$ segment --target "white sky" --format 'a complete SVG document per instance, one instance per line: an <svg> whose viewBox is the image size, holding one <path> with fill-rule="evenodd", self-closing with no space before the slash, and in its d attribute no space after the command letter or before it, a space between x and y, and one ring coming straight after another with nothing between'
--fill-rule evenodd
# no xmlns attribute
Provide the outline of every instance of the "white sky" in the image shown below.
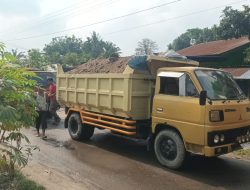
<svg viewBox="0 0 250 190"><path fill-rule="evenodd" d="M174 0L0 0L0 42L4 42L8 50L17 48L20 51L26 51L32 48L38 48L42 49L44 45L49 43L53 37L59 36L72 35L85 39L93 31L99 33L103 40L111 41L121 48L122 55L129 55L133 54L138 42L144 38L149 38L157 43L159 47L159 51L165 51L170 42L188 29L197 27L201 28L206 27L210 27L215 24L218 24L222 11L226 5L231 5L233 8L242 9L242 5L250 5L250 0L183 0L145 12L104 23L78 29L58 33L51 35L45 35L56 32L82 26L120 16L166 3L176 1ZM201 11L199 14L188 14ZM157 24L152 24L161 21L163 21ZM210 11L202 11L210 9Z"/></svg>

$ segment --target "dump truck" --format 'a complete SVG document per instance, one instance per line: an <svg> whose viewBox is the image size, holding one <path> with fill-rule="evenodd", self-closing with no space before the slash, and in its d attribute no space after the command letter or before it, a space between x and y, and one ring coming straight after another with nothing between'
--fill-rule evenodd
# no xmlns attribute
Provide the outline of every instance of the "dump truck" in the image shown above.
<svg viewBox="0 0 250 190"><path fill-rule="evenodd" d="M250 141L250 103L230 74L218 69L203 68L199 67L197 62L178 60L156 56L148 56L146 62L148 70L137 70L128 65L123 73L79 74L72 74L64 73L60 67L58 67L57 79L57 99L60 104L66 107L65 127L67 128L72 139L77 140L87 140L91 138L94 133L95 128L108 130L115 134L132 138L141 139L147 141L148 148L152 148L159 162L166 167L173 169L177 169L182 166L187 156L191 154L202 155L208 157L213 157L228 153L238 149L245 143Z"/></svg>

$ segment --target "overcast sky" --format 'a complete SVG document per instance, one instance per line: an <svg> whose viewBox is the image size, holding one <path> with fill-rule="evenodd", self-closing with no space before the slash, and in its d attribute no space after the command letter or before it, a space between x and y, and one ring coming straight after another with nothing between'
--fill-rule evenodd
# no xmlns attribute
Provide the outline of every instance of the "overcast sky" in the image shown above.
<svg viewBox="0 0 250 190"><path fill-rule="evenodd" d="M159 47L159 51L165 51L169 43L187 29L197 27L201 28L208 27L218 23L221 15L221 11L228 5L241 10L243 4L250 5L250 0L178 0L83 0L0 0L0 42L4 42L8 49L17 49L20 51L25 51L32 48L42 48L51 41L52 38L57 36L74 35L84 40L90 35L92 31L96 31L106 41L111 41L121 48L123 55L129 55L133 54L138 42L144 38L149 38L156 42ZM157 8L111 21L85 27L84 26L143 10L158 6L163 5ZM79 27L73 31L70 29Z"/></svg>

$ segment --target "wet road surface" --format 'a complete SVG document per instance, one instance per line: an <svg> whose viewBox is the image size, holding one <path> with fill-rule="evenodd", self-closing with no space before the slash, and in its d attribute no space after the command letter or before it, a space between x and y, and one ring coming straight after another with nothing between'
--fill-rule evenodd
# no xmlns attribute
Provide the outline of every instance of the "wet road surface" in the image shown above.
<svg viewBox="0 0 250 190"><path fill-rule="evenodd" d="M49 127L47 131L48 138L46 141L34 136L34 129L29 129L25 130L26 135L29 137L32 143L40 146L40 152L35 152L30 163L38 163L57 171L83 188L88 189L130 190L135 189L151 190L164 189L178 190L187 189L224 189L235 190L240 189L245 190L250 189L250 162L224 157L212 159L206 159L202 157L195 156L188 160L185 167L180 171L175 171L162 167L157 161L153 153L147 151L144 143L130 140L118 137L104 131L96 130L94 135L89 142L78 142L71 140L67 130L61 126L57 127ZM59 181L57 185L58 189L62 189Z"/></svg>

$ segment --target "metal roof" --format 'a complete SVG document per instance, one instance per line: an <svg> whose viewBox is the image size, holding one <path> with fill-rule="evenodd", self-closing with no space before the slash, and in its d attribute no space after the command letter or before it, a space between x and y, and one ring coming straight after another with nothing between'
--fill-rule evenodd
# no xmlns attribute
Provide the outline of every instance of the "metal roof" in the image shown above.
<svg viewBox="0 0 250 190"><path fill-rule="evenodd" d="M223 68L221 69L232 74L235 79L250 79L250 68Z"/></svg>
<svg viewBox="0 0 250 190"><path fill-rule="evenodd" d="M250 46L250 40L247 38L249 37L240 37L242 38L235 39L223 40L213 41L205 43L198 44L184 49L178 51L179 54L185 56L213 56L222 54L231 50L247 44Z"/></svg>

